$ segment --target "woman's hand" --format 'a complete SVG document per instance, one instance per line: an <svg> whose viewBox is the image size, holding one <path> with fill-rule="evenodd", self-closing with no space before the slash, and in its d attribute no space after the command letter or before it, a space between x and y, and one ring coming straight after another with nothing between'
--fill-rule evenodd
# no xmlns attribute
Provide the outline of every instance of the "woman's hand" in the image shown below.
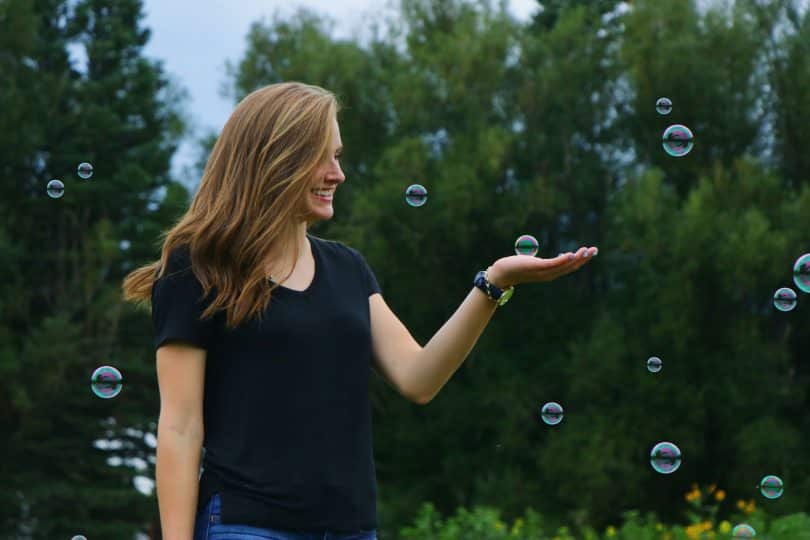
<svg viewBox="0 0 810 540"><path fill-rule="evenodd" d="M594 257L599 252L596 247L581 247L575 253L569 252L563 253L552 259L546 259L525 255L515 255L499 259L488 268L487 275L489 282L499 288L503 289L513 285L524 283L547 282L577 270Z"/></svg>

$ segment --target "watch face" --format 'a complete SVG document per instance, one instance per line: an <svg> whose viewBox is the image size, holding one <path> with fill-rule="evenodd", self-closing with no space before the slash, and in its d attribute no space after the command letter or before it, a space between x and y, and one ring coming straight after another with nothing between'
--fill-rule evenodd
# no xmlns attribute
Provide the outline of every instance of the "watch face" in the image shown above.
<svg viewBox="0 0 810 540"><path fill-rule="evenodd" d="M501 306L505 304L512 296L514 292L514 287L510 287L510 288L504 291L501 297L498 302L498 305Z"/></svg>

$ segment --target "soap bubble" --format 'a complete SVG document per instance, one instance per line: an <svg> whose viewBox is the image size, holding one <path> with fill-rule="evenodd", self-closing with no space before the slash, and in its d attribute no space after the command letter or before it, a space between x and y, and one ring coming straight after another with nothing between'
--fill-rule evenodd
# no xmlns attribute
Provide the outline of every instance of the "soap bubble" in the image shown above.
<svg viewBox="0 0 810 540"><path fill-rule="evenodd" d="M546 402L541 409L541 418L543 422L549 425L557 425L563 420L564 414L563 408L559 403L553 402Z"/></svg>
<svg viewBox="0 0 810 540"><path fill-rule="evenodd" d="M53 179L48 182L46 189L49 196L54 199L63 197L64 192L64 185L59 179Z"/></svg>
<svg viewBox="0 0 810 540"><path fill-rule="evenodd" d="M663 474L669 474L674 472L681 466L681 451L675 444L668 442L660 442L653 447L650 454L651 465L656 472Z"/></svg>
<svg viewBox="0 0 810 540"><path fill-rule="evenodd" d="M673 157L682 157L689 153L693 146L693 141L694 137L692 131L686 126L679 124L674 124L666 128L662 137L663 143L663 147L667 154Z"/></svg>
<svg viewBox="0 0 810 540"><path fill-rule="evenodd" d="M419 184L412 184L406 190L405 197L408 204L413 207L420 207L426 203L428 193L426 188Z"/></svg>
<svg viewBox="0 0 810 540"><path fill-rule="evenodd" d="M539 250L539 243L536 238L528 234L524 234L517 238L515 245L515 254L522 255L535 256Z"/></svg>
<svg viewBox="0 0 810 540"><path fill-rule="evenodd" d="M672 104L671 100L665 97L660 97L656 102L656 110L659 114L663 115L667 115L671 112L672 108Z"/></svg>
<svg viewBox="0 0 810 540"><path fill-rule="evenodd" d="M806 293L810 293L810 253L806 253L798 258L794 264L793 271L793 278L796 285L800 290Z"/></svg>
<svg viewBox="0 0 810 540"><path fill-rule="evenodd" d="M732 529L732 539L744 539L753 538L756 536L756 532L754 528L747 524L739 524Z"/></svg>
<svg viewBox="0 0 810 540"><path fill-rule="evenodd" d="M793 310L797 304L797 294L792 288L784 287L777 290L774 294L773 298L774 306L779 310L785 312Z"/></svg>
<svg viewBox="0 0 810 540"><path fill-rule="evenodd" d="M662 360L658 357L652 356L647 361L647 368L649 372L654 373L658 373L662 368Z"/></svg>
<svg viewBox="0 0 810 540"><path fill-rule="evenodd" d="M71 538L71 540L87 540L87 538L83 535L76 535Z"/></svg>
<svg viewBox="0 0 810 540"><path fill-rule="evenodd" d="M93 174L93 166L89 163L83 162L78 165L77 169L77 173L80 178L85 179L89 179Z"/></svg>
<svg viewBox="0 0 810 540"><path fill-rule="evenodd" d="M782 479L780 477L773 475L766 475L760 482L760 491L763 496L769 499L777 499L783 494L784 488Z"/></svg>
<svg viewBox="0 0 810 540"><path fill-rule="evenodd" d="M122 386L122 375L120 371L114 367L110 366L101 366L95 370L91 376L91 388L95 395L104 399L110 399L115 397L121 392Z"/></svg>

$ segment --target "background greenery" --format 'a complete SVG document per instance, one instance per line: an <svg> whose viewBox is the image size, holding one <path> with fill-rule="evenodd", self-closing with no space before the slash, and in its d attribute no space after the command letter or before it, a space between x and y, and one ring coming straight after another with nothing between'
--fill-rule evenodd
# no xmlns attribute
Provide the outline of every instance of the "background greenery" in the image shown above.
<svg viewBox="0 0 810 540"><path fill-rule="evenodd" d="M361 38L337 39L326 19L307 11L254 23L247 36L247 53L229 67L225 84L235 102L258 86L291 79L317 84L337 92L345 107L340 117L347 181L337 198L335 218L311 232L357 247L371 263L389 304L423 345L460 304L476 271L511 252L516 237L527 232L541 240L541 257L582 245L598 245L601 254L582 271L549 284L518 287L514 299L496 315L471 355L435 400L423 408L409 403L377 378L372 389L382 538L490 538L479 523L507 521L503 539L599 534L644 539L679 535L722 534L721 521L747 517L773 523L772 538L804 538L810 487L810 370L807 295L791 313L776 312L770 300L777 287L791 286L791 264L810 249L810 18L798 0L739 0L734 3L552 0L527 24L511 19L502 3L453 0L401 0L394 17L382 18ZM154 477L154 436L159 408L150 315L120 301L120 283L129 270L159 257L157 237L184 210L192 193L170 174L170 160L185 129L184 94L142 50L149 37L140 0L0 0L0 506L0 536L7 538L128 538L156 527L157 500L134 489L135 476ZM104 363L119 367L127 381L119 398L101 401L89 389L89 374ZM674 440L685 454L682 467L674 475L657 475L648 464L648 450L659 440ZM670 158L661 149L660 135L668 123L686 123L696 135L696 146L686 158ZM721 485L726 497L712 502L714 513L694 513L693 483ZM786 495L772 502L760 497L754 487L765 473L785 479ZM551 399L567 408L564 422L553 429L538 422L538 407ZM473 507L489 508L471 528L435 521ZM412 209L402 200L406 185L419 182L430 190L427 205ZM505 536L529 511L541 516L536 532ZM65 181L65 197L50 200L44 189L51 177ZM660 95L673 100L673 114L660 117L653 106ZM74 173L81 160L95 164L95 176L84 182ZM651 376L643 365L651 354L664 359L663 372ZM69 46L86 50L87 66L70 61ZM203 162L214 135L200 142ZM709 521L713 528L697 531L695 524Z"/></svg>

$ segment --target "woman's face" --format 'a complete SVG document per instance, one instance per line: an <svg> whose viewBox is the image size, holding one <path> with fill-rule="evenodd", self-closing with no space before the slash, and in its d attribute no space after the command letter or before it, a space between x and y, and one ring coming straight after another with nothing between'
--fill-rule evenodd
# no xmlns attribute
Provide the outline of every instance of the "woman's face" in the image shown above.
<svg viewBox="0 0 810 540"><path fill-rule="evenodd" d="M306 197L306 208L309 222L330 219L334 214L333 199L336 189L346 180L339 162L342 149L342 143L337 120L334 119L332 140L330 142L330 152L328 160L318 168L311 182L310 189Z"/></svg>

